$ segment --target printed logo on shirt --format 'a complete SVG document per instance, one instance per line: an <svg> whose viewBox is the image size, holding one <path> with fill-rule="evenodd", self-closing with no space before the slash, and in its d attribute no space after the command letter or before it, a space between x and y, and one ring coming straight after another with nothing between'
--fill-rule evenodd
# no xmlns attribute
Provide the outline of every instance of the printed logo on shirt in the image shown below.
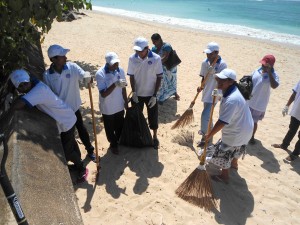
<svg viewBox="0 0 300 225"><path fill-rule="evenodd" d="M71 75L68 73L67 75L66 73L66 78L70 78Z"/></svg>
<svg viewBox="0 0 300 225"><path fill-rule="evenodd" d="M152 65L152 61L148 61L148 65Z"/></svg>

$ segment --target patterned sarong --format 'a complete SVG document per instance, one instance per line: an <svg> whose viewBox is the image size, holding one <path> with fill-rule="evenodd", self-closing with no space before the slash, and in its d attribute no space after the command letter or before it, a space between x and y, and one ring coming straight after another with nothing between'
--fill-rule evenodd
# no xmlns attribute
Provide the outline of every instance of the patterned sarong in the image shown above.
<svg viewBox="0 0 300 225"><path fill-rule="evenodd" d="M169 98L177 92L177 67L172 68L171 70L167 70L165 66L163 66L163 78L161 84L161 86L157 94L157 98L158 102L163 102Z"/></svg>

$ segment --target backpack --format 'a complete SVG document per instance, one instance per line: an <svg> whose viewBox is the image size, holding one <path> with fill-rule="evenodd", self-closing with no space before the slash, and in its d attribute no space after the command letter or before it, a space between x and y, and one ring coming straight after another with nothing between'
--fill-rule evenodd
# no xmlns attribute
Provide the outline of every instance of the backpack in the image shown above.
<svg viewBox="0 0 300 225"><path fill-rule="evenodd" d="M237 84L237 86L242 95L245 99L246 100L248 100L253 96L251 95L253 88L252 75L246 75L242 77Z"/></svg>

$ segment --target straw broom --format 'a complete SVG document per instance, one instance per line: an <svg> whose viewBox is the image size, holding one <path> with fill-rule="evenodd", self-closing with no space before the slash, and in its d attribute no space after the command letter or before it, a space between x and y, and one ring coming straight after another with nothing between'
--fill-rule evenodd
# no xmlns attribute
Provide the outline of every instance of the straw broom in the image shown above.
<svg viewBox="0 0 300 225"><path fill-rule="evenodd" d="M95 181L97 181L99 173L101 167L100 166L100 158L98 152L98 146L97 139L96 128L94 112L93 101L91 87L91 83L88 84L88 85L90 101L91 108L92 120L93 126L93 130L95 142L96 158L96 168L95 177Z"/></svg>
<svg viewBox="0 0 300 225"><path fill-rule="evenodd" d="M200 163L199 165L176 190L177 195L184 200L202 208L206 211L210 211L212 208L216 208L217 203L213 195L212 185L208 174L205 167L206 153L207 145L209 140L205 140L205 144L203 153L200 157ZM208 132L209 134L212 121L213 113L216 100L218 94L218 90L216 88L213 93L213 102L210 113L210 117L208 125Z"/></svg>
<svg viewBox="0 0 300 225"><path fill-rule="evenodd" d="M190 104L189 108L185 111L182 115L171 128L172 129L180 128L184 127L194 121L193 108L194 104L200 93L204 88L206 82L210 76L209 73L211 71L208 71L202 83L201 82L200 90L196 95L193 100ZM212 67L215 65L219 57L216 57L213 62L211 66Z"/></svg>

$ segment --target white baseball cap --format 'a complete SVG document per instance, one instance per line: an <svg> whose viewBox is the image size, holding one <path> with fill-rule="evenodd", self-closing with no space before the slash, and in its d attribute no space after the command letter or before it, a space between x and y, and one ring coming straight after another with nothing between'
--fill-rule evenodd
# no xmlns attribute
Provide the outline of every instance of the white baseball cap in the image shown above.
<svg viewBox="0 0 300 225"><path fill-rule="evenodd" d="M19 69L14 71L10 74L10 78L14 86L17 88L19 87L20 83L26 82L30 82L30 77L28 73L23 69Z"/></svg>
<svg viewBox="0 0 300 225"><path fill-rule="evenodd" d="M137 37L139 38L136 38L134 42L134 46L133 49L137 51L142 51L148 46L148 42L147 39L146 39L142 37Z"/></svg>
<svg viewBox="0 0 300 225"><path fill-rule="evenodd" d="M215 42L210 42L207 46L207 48L202 52L209 54L215 51L219 51L219 45Z"/></svg>
<svg viewBox="0 0 300 225"><path fill-rule="evenodd" d="M111 66L118 62L120 62L120 60L118 56L115 52L109 52L107 53L106 53L105 57L106 63L107 63Z"/></svg>
<svg viewBox="0 0 300 225"><path fill-rule="evenodd" d="M48 49L48 57L51 58L55 57L56 56L65 56L70 50L71 49L66 49L59 45L51 45Z"/></svg>
<svg viewBox="0 0 300 225"><path fill-rule="evenodd" d="M234 80L235 82L236 78L236 72L234 70L230 69L225 69L223 70L219 73L215 74L215 76L221 79L229 79L227 78Z"/></svg>

